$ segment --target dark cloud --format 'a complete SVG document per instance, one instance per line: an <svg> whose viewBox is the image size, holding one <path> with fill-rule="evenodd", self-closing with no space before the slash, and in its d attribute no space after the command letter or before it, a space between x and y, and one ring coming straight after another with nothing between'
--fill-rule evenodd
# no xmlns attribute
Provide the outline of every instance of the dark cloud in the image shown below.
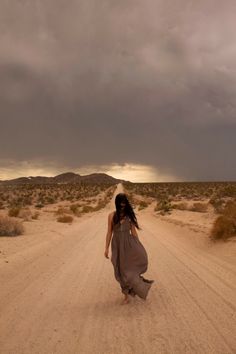
<svg viewBox="0 0 236 354"><path fill-rule="evenodd" d="M87 165L108 165L112 163L134 163L154 166L163 173L169 171L177 178L192 180L232 180L236 178L235 158L236 144L236 61L234 16L236 8L234 1L223 2L206 0L195 2L187 0L171 1L92 1L88 2L56 0L33 2L29 0L5 0L0 3L0 103L1 110L0 158L21 161L39 160L72 169Z"/></svg>

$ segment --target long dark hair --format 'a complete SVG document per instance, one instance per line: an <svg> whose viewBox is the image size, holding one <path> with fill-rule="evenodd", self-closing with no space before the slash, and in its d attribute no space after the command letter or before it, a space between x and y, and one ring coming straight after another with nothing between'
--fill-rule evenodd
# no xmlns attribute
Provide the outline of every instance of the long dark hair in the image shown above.
<svg viewBox="0 0 236 354"><path fill-rule="evenodd" d="M113 219L113 223L114 225L118 223L120 223L121 217L121 203L125 203L125 205L124 212L126 216L128 216L136 227L137 229L142 230L139 225L134 211L125 193L120 193L116 195L115 200L116 211L114 214Z"/></svg>

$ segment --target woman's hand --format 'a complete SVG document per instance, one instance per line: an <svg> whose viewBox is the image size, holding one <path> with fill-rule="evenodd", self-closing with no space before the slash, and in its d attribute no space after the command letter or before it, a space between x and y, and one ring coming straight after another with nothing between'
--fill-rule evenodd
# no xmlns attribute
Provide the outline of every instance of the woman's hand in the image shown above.
<svg viewBox="0 0 236 354"><path fill-rule="evenodd" d="M104 254L106 258L109 258L108 253L109 253L109 249L106 248Z"/></svg>

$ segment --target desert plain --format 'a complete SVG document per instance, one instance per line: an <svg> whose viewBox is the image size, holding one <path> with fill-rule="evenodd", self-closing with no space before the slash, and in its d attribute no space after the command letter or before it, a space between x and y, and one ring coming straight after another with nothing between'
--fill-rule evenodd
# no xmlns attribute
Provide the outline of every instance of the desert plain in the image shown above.
<svg viewBox="0 0 236 354"><path fill-rule="evenodd" d="M236 353L236 237L230 237L226 241L214 242L208 237L216 216L214 210L209 207L205 212L175 209L170 213L160 213L155 209L156 201L150 197L145 198L145 207L135 207L135 212L142 230L138 231L139 237L147 252L149 264L145 277L155 280L145 301L137 297L131 298L130 303L122 306L120 302L123 296L115 279L111 261L111 249L107 260L104 255L108 214L116 208L114 202L116 193L130 191L120 183L111 188L109 201L99 209L76 214L71 222L59 223L55 217L56 210L67 206L68 202L49 204L41 208L37 217L23 220L24 233L15 237L0 236L0 354L68 354L83 353L116 354L170 353L225 354ZM132 201L137 204L139 199L144 197L132 193ZM0 214L7 213L4 208Z"/></svg>

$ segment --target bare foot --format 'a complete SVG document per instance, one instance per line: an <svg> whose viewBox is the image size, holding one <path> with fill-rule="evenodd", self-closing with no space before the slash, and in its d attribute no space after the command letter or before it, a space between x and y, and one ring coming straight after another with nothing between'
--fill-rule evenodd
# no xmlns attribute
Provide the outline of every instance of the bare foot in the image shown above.
<svg viewBox="0 0 236 354"><path fill-rule="evenodd" d="M128 295L125 295L125 298L122 300L121 305L122 305L126 304L130 302Z"/></svg>

